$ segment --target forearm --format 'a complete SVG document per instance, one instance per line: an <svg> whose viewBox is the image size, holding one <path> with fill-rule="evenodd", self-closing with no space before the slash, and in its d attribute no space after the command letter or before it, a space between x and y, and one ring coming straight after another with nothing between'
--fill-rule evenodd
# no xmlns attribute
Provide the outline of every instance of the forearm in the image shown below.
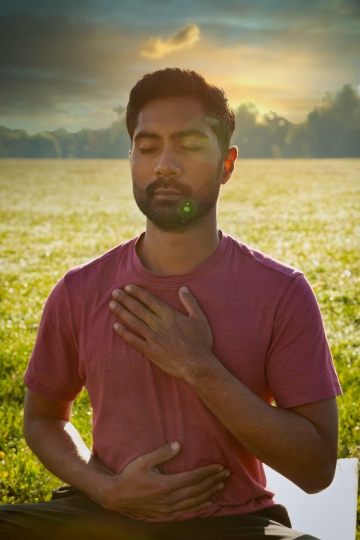
<svg viewBox="0 0 360 540"><path fill-rule="evenodd" d="M329 450L325 440L314 424L309 419L294 411L274 407L265 402L245 386L222 366L216 359L212 358L210 362L206 362L207 369L188 378L187 382L191 385L205 404L220 421L250 453L282 474L307 491L318 491L322 485L327 483L326 478L331 477L331 471L334 460L332 454L328 460Z"/></svg>
<svg viewBox="0 0 360 540"><path fill-rule="evenodd" d="M298 406L289 410L273 407L260 398L231 374L212 353L212 334L207 320L196 300L185 286L179 289L179 297L188 315L174 310L152 294L137 286L127 285L124 291L117 289L112 293L117 302L110 302L110 309L121 320L114 325L116 333L129 344L141 352L152 362L170 376L184 381L191 386L210 410L249 452L293 481L306 491L315 492L323 489L331 482L335 468L337 453L337 410L335 400L330 399Z"/></svg>
<svg viewBox="0 0 360 540"><path fill-rule="evenodd" d="M94 457L74 425L70 422L57 418L42 416L37 416L25 422L24 429L25 437L30 447L49 471L63 481L72 485L100 504L104 505L106 500L106 486L113 473Z"/></svg>
<svg viewBox="0 0 360 540"><path fill-rule="evenodd" d="M216 463L176 474L168 475L161 474L157 466L166 461L175 457L181 450L181 445L177 442L163 446L149 453L141 455L126 465L119 475L114 473L93 456L76 429L70 422L72 401L59 401L47 399L28 390L25 401L24 424L24 434L29 445L49 471L81 491L99 504L108 509L136 517L167 517L180 512L195 511L208 507L230 474L221 464Z"/></svg>

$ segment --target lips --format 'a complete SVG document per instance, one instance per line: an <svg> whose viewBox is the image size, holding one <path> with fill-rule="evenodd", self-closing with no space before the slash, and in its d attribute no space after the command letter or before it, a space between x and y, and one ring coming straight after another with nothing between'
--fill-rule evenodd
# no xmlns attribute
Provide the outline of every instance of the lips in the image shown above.
<svg viewBox="0 0 360 540"><path fill-rule="evenodd" d="M187 198L191 197L191 188L188 186L182 184L179 180L175 179L170 180L162 179L156 179L146 187L145 191L148 196L154 196L160 199L170 199Z"/></svg>
<svg viewBox="0 0 360 540"><path fill-rule="evenodd" d="M168 189L160 188L161 189L156 189L154 192L155 195L170 196L183 196L183 193L176 191L172 189Z"/></svg>

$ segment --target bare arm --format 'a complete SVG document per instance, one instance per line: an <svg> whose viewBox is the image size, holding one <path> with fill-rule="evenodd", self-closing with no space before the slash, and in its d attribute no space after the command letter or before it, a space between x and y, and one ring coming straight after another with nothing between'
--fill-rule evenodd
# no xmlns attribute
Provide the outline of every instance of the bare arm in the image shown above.
<svg viewBox="0 0 360 540"><path fill-rule="evenodd" d="M46 399L27 389L24 417L24 435L30 447L49 471L59 478L86 493L92 498L96 498L93 492L94 488L103 477L110 477L114 474L92 455L79 433L70 421L70 416L72 405L72 401L58 401Z"/></svg>
<svg viewBox="0 0 360 540"><path fill-rule="evenodd" d="M113 295L117 302L111 302L110 309L127 324L115 323L115 331L131 345L137 348L159 367L172 376L183 380L192 386L206 405L232 434L256 457L290 479L306 491L312 493L322 490L331 482L335 469L337 454L337 408L335 399L325 400L286 410L269 405L251 391L230 373L212 353L212 335L205 316L192 295L180 289L180 298L189 316L177 312L149 293L133 285L126 287L124 291L116 290Z"/></svg>
<svg viewBox="0 0 360 540"><path fill-rule="evenodd" d="M306 492L315 493L327 487L332 481L337 459L337 407L335 398L320 401L288 409L282 409L268 405L230 374L219 369L215 369L206 376L194 379L192 385L207 406L247 449L261 461L267 464L294 482Z"/></svg>
<svg viewBox="0 0 360 540"><path fill-rule="evenodd" d="M30 447L50 472L81 491L99 504L108 509L138 517L160 518L187 511L199 510L210 506L230 473L219 464L215 464L182 473L170 475L161 474L156 466L176 456L181 450L180 444L176 442L139 457L128 465L120 474L115 474L94 457L83 441L79 433L70 421L72 402L48 400L28 390L25 405L24 434Z"/></svg>

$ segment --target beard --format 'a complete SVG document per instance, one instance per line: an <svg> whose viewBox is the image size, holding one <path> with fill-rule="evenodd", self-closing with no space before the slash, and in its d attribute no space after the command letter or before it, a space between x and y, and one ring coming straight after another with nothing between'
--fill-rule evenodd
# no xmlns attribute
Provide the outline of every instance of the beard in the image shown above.
<svg viewBox="0 0 360 540"><path fill-rule="evenodd" d="M199 197L199 194L196 199L190 186L184 186L181 181L174 179L170 180L162 178L159 178L150 183L145 189L141 188L133 176L133 192L136 203L141 212L157 227L161 230L167 232L183 232L197 224L213 210L217 203L220 189L220 180L222 169L222 161L218 167L214 176L207 184L207 189ZM155 191L160 188L172 188L180 194L180 198L176 200L160 200L156 198Z"/></svg>

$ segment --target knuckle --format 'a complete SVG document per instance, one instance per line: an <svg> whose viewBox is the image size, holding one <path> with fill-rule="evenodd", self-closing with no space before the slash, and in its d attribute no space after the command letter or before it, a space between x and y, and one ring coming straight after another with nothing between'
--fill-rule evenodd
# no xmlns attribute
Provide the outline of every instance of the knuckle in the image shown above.
<svg viewBox="0 0 360 540"><path fill-rule="evenodd" d="M157 492L158 497L158 501L159 509L164 515L170 515L172 512L172 503L171 499L167 493Z"/></svg>
<svg viewBox="0 0 360 540"><path fill-rule="evenodd" d="M140 325L140 320L134 315L130 315L129 318L128 323L131 327L132 329L137 330L139 329Z"/></svg>
<svg viewBox="0 0 360 540"><path fill-rule="evenodd" d="M203 494L202 492L202 494L197 496L193 498L192 502L192 506L197 506L201 504L207 500L208 500L209 496L209 494L207 493Z"/></svg>
<svg viewBox="0 0 360 540"><path fill-rule="evenodd" d="M170 517L173 513L172 509L171 508L166 506L166 507L163 508L163 516L168 517Z"/></svg>
<svg viewBox="0 0 360 540"><path fill-rule="evenodd" d="M151 338L154 343L157 344L161 343L164 335L162 331L161 333L161 330L153 330L151 333ZM166 452L166 455L168 455L168 452Z"/></svg>
<svg viewBox="0 0 360 540"><path fill-rule="evenodd" d="M132 292L134 296L147 306L150 307L154 300L154 298L150 292L132 285Z"/></svg>
<svg viewBox="0 0 360 540"><path fill-rule="evenodd" d="M162 503L165 502L169 495L169 488L162 475L158 473L157 472L156 485L156 494L159 499Z"/></svg>
<svg viewBox="0 0 360 540"><path fill-rule="evenodd" d="M203 476L201 472L199 471L194 471L194 483L199 483L203 480Z"/></svg>
<svg viewBox="0 0 360 540"><path fill-rule="evenodd" d="M127 330L124 330L122 334L122 336L126 341L129 344L133 346L138 343L136 336Z"/></svg>
<svg viewBox="0 0 360 540"><path fill-rule="evenodd" d="M133 310L134 314L141 318L144 318L147 314L149 310L146 307L139 303L136 303L133 308Z"/></svg>

